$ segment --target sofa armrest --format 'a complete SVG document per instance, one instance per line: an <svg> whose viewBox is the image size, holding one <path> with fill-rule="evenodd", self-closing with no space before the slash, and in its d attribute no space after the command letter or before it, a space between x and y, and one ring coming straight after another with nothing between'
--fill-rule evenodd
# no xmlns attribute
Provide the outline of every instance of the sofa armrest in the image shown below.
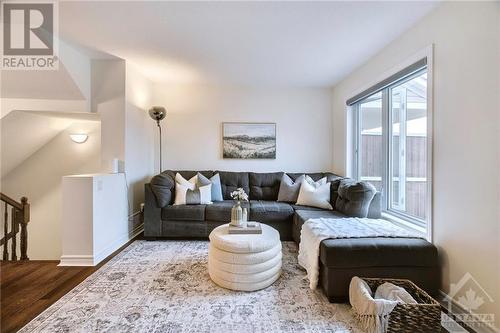
<svg viewBox="0 0 500 333"><path fill-rule="evenodd" d="M335 208L342 213L348 216L365 218L368 215L370 204L376 193L374 186L366 182L357 182L349 179L345 179L340 182L338 190L338 196L336 200Z"/></svg>
<svg viewBox="0 0 500 333"><path fill-rule="evenodd" d="M160 237L161 235L162 224L161 217L161 207L157 203L156 197L153 192L150 184L145 184L145 195L144 218L144 237Z"/></svg>
<svg viewBox="0 0 500 333"><path fill-rule="evenodd" d="M153 177L150 182L151 190L153 193L158 206L162 208L172 203L173 195L175 188L175 182L174 178L176 176L167 171L159 174Z"/></svg>

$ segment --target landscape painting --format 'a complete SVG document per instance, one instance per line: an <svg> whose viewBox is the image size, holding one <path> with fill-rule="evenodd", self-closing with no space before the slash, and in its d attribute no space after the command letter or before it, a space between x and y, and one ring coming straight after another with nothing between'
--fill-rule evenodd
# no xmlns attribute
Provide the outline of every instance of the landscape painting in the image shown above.
<svg viewBox="0 0 500 333"><path fill-rule="evenodd" d="M223 123L223 158L242 159L276 159L276 123Z"/></svg>

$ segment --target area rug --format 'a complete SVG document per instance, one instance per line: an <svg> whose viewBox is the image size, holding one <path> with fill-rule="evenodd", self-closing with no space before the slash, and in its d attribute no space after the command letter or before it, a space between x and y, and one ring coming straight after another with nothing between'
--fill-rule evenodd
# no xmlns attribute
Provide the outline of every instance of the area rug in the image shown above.
<svg viewBox="0 0 500 333"><path fill-rule="evenodd" d="M24 327L20 332L257 332L361 332L348 305L329 303L320 290L310 291L304 272L297 264L297 245L292 242L283 242L283 273L279 280L266 289L254 292L239 292L223 289L212 282L207 271L208 241L146 241L140 240L134 242L105 265Z"/></svg>

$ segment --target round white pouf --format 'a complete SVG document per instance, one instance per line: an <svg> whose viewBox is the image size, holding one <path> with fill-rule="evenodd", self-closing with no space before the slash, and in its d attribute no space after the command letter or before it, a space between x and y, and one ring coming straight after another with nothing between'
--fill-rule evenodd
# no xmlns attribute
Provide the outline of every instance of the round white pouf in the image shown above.
<svg viewBox="0 0 500 333"><path fill-rule="evenodd" d="M282 257L281 244L279 234L275 229L265 224L261 224L262 234L228 234L228 223L214 229L209 236L210 242L209 249L208 268L211 279L218 285L227 289L247 291L253 291L265 288L275 282L279 277L281 273Z"/></svg>

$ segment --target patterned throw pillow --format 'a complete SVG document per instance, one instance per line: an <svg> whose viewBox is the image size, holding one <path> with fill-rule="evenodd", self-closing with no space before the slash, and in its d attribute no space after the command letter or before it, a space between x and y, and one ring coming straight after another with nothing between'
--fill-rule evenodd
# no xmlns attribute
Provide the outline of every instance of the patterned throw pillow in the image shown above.
<svg viewBox="0 0 500 333"><path fill-rule="evenodd" d="M198 176L196 175L188 180L184 179L178 172L175 177L175 198L174 205L190 205L207 204L211 204L211 189L212 185L211 183L204 185L198 183Z"/></svg>

